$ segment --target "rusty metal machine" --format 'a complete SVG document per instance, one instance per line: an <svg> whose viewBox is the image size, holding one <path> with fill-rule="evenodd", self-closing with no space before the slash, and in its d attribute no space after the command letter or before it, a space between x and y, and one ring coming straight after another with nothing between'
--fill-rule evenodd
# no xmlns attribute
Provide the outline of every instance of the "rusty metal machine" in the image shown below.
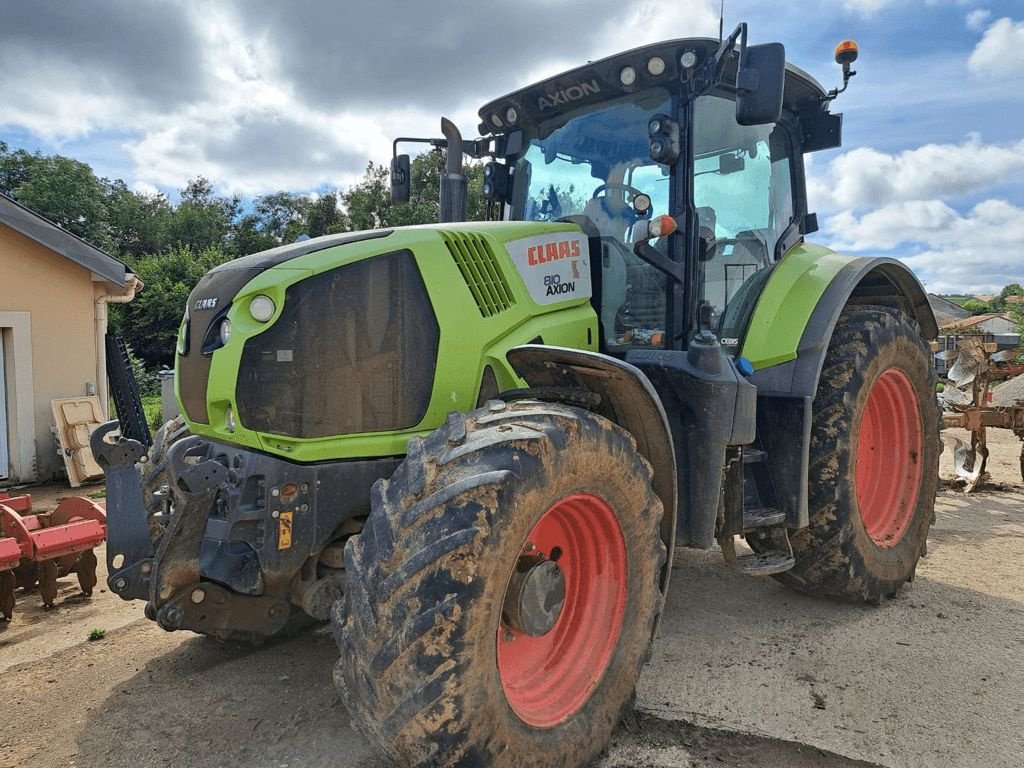
<svg viewBox="0 0 1024 768"><path fill-rule="evenodd" d="M52 512L32 514L32 497L28 494L16 496L0 492L0 615L5 620L12 619L16 588L30 589L37 585L45 607L52 608L57 595L57 579L75 572L83 593L90 596L97 581L96 573L97 559L92 550L106 539L106 516L102 505L83 497L72 497L62 500Z"/></svg>
<svg viewBox="0 0 1024 768"><path fill-rule="evenodd" d="M943 408L942 428L957 427L969 430L971 434L970 446L955 436L945 437L953 443L955 471L965 481L965 492L972 492L987 479L986 468L989 453L986 441L986 430L990 428L1010 429L1024 442L1024 399L1015 401L1012 405L992 405L990 388L994 384L1024 375L1024 349L1019 348L994 352L979 338L968 337L960 342L959 349L941 352L937 356L948 361L954 361L948 373L950 384L938 395ZM1024 480L1024 443L1020 457L1021 476Z"/></svg>

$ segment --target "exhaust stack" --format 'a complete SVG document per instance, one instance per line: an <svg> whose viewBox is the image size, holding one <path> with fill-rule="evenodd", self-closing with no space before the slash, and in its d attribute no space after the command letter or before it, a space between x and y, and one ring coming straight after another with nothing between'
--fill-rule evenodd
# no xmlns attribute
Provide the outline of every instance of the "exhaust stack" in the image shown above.
<svg viewBox="0 0 1024 768"><path fill-rule="evenodd" d="M462 169L463 141L458 127L451 121L446 118L441 119L441 131L447 142L447 152L446 171L440 178L440 208L439 219L440 223L466 221L468 198L467 194L468 180Z"/></svg>

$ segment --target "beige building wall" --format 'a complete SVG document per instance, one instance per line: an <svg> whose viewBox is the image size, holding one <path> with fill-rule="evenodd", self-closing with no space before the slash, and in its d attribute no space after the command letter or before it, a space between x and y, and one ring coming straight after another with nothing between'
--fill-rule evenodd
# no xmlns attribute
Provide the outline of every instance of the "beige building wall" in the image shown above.
<svg viewBox="0 0 1024 768"><path fill-rule="evenodd" d="M20 420L16 411L30 408L34 419L33 438L36 467L35 480L52 479L63 470L63 462L57 454L52 432L53 420L50 401L56 398L80 396L95 391L97 371L95 300L110 284L94 281L90 271L0 223L0 327L5 325L4 318L11 322L4 331L9 420L12 424L10 446L12 463L25 448L25 436L17 433L17 426L26 424L25 413ZM26 361L7 348L12 342L15 350L25 341L15 337L23 333L26 318L30 322L31 360ZM31 366L32 394L24 393L25 372L19 366ZM22 466L20 480L30 480ZM15 320L21 320L21 330L13 326Z"/></svg>

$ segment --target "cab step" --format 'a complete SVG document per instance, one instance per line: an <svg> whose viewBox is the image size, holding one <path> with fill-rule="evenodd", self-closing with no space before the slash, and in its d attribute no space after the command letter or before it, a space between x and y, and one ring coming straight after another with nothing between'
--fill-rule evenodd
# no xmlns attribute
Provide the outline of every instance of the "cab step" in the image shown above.
<svg viewBox="0 0 1024 768"><path fill-rule="evenodd" d="M735 558L735 566L746 574L754 576L768 576L789 570L796 564L789 538L789 532L783 521L775 525L757 528L744 534L748 545L757 552L740 555Z"/></svg>
<svg viewBox="0 0 1024 768"><path fill-rule="evenodd" d="M781 551L770 551L766 552L746 554L737 556L736 565L738 569L751 576L768 576L790 570L795 564L795 559L792 554Z"/></svg>
<svg viewBox="0 0 1024 768"><path fill-rule="evenodd" d="M785 512L771 507L756 507L751 509L744 509L743 514L743 525L745 530L768 527L783 524L787 521Z"/></svg>

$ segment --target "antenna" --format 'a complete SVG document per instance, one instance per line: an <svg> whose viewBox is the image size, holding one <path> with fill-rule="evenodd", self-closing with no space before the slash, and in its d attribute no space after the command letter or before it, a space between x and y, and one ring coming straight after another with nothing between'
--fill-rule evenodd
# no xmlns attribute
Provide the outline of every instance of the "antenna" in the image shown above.
<svg viewBox="0 0 1024 768"><path fill-rule="evenodd" d="M724 6L725 0L721 0L720 7L720 13L719 36L720 45L723 39L724 19Z"/></svg>

